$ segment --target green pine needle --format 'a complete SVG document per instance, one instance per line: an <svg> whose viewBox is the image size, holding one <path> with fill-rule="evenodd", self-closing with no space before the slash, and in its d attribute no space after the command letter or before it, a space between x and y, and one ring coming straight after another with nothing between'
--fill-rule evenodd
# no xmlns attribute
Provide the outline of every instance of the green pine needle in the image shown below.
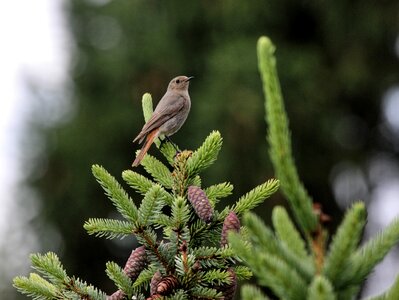
<svg viewBox="0 0 399 300"><path fill-rule="evenodd" d="M142 105L144 120L146 122L150 119L153 113L153 106L152 97L150 93L145 93L142 97Z"/></svg>
<svg viewBox="0 0 399 300"><path fill-rule="evenodd" d="M135 289L144 290L148 287L151 280L154 275L158 270L158 268L156 265L152 265L145 269L139 274L139 275L133 284L133 286Z"/></svg>
<svg viewBox="0 0 399 300"><path fill-rule="evenodd" d="M13 286L20 292L30 297L35 300L41 300L45 299L52 300L57 298L57 288L53 285L35 273L31 273L29 278L22 276L15 277L13 281Z"/></svg>
<svg viewBox="0 0 399 300"><path fill-rule="evenodd" d="M224 198L232 194L233 189L233 185L228 182L224 182L224 183L217 184L210 186L204 190L209 200L213 207L218 203L221 198Z"/></svg>
<svg viewBox="0 0 399 300"><path fill-rule="evenodd" d="M106 297L105 293L99 290L90 284L88 284L84 281L81 280L77 278L72 278L70 283L72 290L70 291L67 290L63 291L63 295L62 299L85 299L100 300L104 300Z"/></svg>
<svg viewBox="0 0 399 300"><path fill-rule="evenodd" d="M95 218L91 218L85 222L83 227L90 235L94 235L98 237L104 237L108 239L123 238L127 236L132 234L134 229L134 225L129 222L119 220L107 219Z"/></svg>
<svg viewBox="0 0 399 300"><path fill-rule="evenodd" d="M354 204L350 210L346 214L343 221L339 227L330 245L329 251L325 261L323 273L334 285L340 278L344 268L347 265L351 255L357 246L361 238L364 227L366 223L366 209L364 203L359 202Z"/></svg>
<svg viewBox="0 0 399 300"><path fill-rule="evenodd" d="M165 195L165 192L162 187L158 185L154 185L146 194L142 201L138 211L139 217L139 221L140 225L144 226L152 224L157 220L158 216L161 212L162 207L164 206L167 198Z"/></svg>
<svg viewBox="0 0 399 300"><path fill-rule="evenodd" d="M239 280L249 280L253 275L251 269L245 266L240 265L235 267L234 266L234 271L236 275Z"/></svg>
<svg viewBox="0 0 399 300"><path fill-rule="evenodd" d="M201 275L202 279L207 283L213 285L227 285L231 283L232 279L230 275L227 271L218 269L214 269L202 273Z"/></svg>
<svg viewBox="0 0 399 300"><path fill-rule="evenodd" d="M167 167L164 164L154 157L148 154L146 154L143 159L142 162L142 166L143 164L145 170L159 183L165 187L171 189L173 185L173 178L171 173Z"/></svg>
<svg viewBox="0 0 399 300"><path fill-rule="evenodd" d="M128 295L131 295L133 292L133 285L131 280L125 273L122 268L115 263L113 262L107 262L106 265L106 272L108 276L115 284L118 288Z"/></svg>
<svg viewBox="0 0 399 300"><path fill-rule="evenodd" d="M308 258L308 252L307 254L305 243L300 234L295 227L288 214L284 207L280 206L276 206L273 210L272 215L273 226L275 227L276 235L282 243L284 243L294 253L301 259L305 259Z"/></svg>
<svg viewBox="0 0 399 300"><path fill-rule="evenodd" d="M190 207L187 202L185 198L181 197L177 197L172 205L172 223L175 228L175 229L179 229L183 227L189 220L191 216L191 212Z"/></svg>
<svg viewBox="0 0 399 300"><path fill-rule="evenodd" d="M248 232L248 237L252 243L253 251L258 252L264 252L278 257L283 260L292 268L305 279L310 279L314 273L314 266L309 256L301 257L294 253L289 245L287 245L276 238L271 229L267 226L264 223L259 217L252 213L248 212L243 216L245 227Z"/></svg>
<svg viewBox="0 0 399 300"><path fill-rule="evenodd" d="M145 195L149 189L153 186L154 182L152 181L140 174L131 170L124 170L122 174L122 178L126 181L128 185L137 191L142 195Z"/></svg>
<svg viewBox="0 0 399 300"><path fill-rule="evenodd" d="M180 276L184 276L187 275L189 270L191 269L195 262L195 256L191 254L189 254L185 257L182 256L184 255L176 255L175 258L175 263L176 271Z"/></svg>
<svg viewBox="0 0 399 300"><path fill-rule="evenodd" d="M254 208L260 204L267 198L271 196L272 194L276 192L279 186L279 180L271 179L258 186L240 198L233 207L232 210L236 212L237 214L241 214L245 212Z"/></svg>
<svg viewBox="0 0 399 300"><path fill-rule="evenodd" d="M361 248L351 255L350 261L349 261L341 279L337 284L338 286L352 284L361 284L373 269L385 256L399 240L399 218L397 218L386 228L365 243Z"/></svg>
<svg viewBox="0 0 399 300"><path fill-rule="evenodd" d="M190 177L192 177L208 167L217 159L218 154L221 149L222 143L222 137L218 131L212 131L210 135L206 138L204 142L197 150L193 152L192 156L188 159L187 163L187 167L188 171Z"/></svg>
<svg viewBox="0 0 399 300"><path fill-rule="evenodd" d="M171 295L166 297L162 297L162 300L188 300L192 299L187 295L187 292L181 289L179 289Z"/></svg>
<svg viewBox="0 0 399 300"><path fill-rule="evenodd" d="M244 217L244 222L249 232L249 236L252 242L251 246L244 240L240 234L233 232L229 233L229 243L235 252L250 268L261 285L268 287L279 297L290 300L305 299L305 293L303 288L306 284L304 280L298 272L284 260L280 257L281 253L271 230L263 224L263 222L253 214L247 213Z"/></svg>
<svg viewBox="0 0 399 300"><path fill-rule="evenodd" d="M241 287L241 296L242 300L269 300L269 298L265 295L264 295L260 289L252 285L246 284Z"/></svg>
<svg viewBox="0 0 399 300"><path fill-rule="evenodd" d="M290 136L290 132L288 126L288 121L285 110L276 67L276 60L274 55L275 47L268 37L261 37L258 41L257 49L259 68L261 75L265 97L266 119L268 126L268 139L270 146L270 155L277 177L281 182L281 187L289 202L293 210L295 216L302 229L306 233L310 233L316 228L317 220L312 208L312 200L305 189L299 178L292 153Z"/></svg>
<svg viewBox="0 0 399 300"><path fill-rule="evenodd" d="M36 270L41 273L55 285L59 285L63 283L68 281L69 279L66 272L63 267L57 255L53 252L49 252L43 255L41 254L31 254L30 257L32 263L32 267Z"/></svg>
<svg viewBox="0 0 399 300"><path fill-rule="evenodd" d="M199 286L196 286L190 290L192 296L199 299L221 299L223 295L222 294L222 293L217 291L217 290L210 288L203 287Z"/></svg>
<svg viewBox="0 0 399 300"><path fill-rule="evenodd" d="M334 293L333 288L329 280L324 277L320 275L316 276L309 287L308 296L307 300L336 300L336 297Z"/></svg>
<svg viewBox="0 0 399 300"><path fill-rule="evenodd" d="M257 256L254 263L250 265L252 270L258 279L260 284L269 288L278 296L283 299L292 300L305 299L306 293L304 287L306 283L299 274L284 261L276 256L265 253L257 254ZM246 261L248 260L248 256L242 258Z"/></svg>
<svg viewBox="0 0 399 300"><path fill-rule="evenodd" d="M258 216L250 212L249 212L244 215L243 219L245 227L248 231L248 235L252 243L258 247L262 249L262 251L266 251L272 254L279 255L279 249L277 245L277 241L271 229L267 226L265 224Z"/></svg>
<svg viewBox="0 0 399 300"><path fill-rule="evenodd" d="M275 294L280 296L283 299L288 299L292 300L305 299L305 292L304 287L306 284L299 274L284 261L275 256L264 253L258 258L260 258L258 262L259 266L263 266L262 270L259 270L259 267L252 266L254 274L258 273L261 279L259 283L267 286L273 290Z"/></svg>
<svg viewBox="0 0 399 300"><path fill-rule="evenodd" d="M116 207L123 217L124 217L131 222L134 223L137 221L138 215L138 211L136 206L132 200L121 186L114 177L109 174L102 166L97 165L93 165L92 170L93 174L104 190L106 194Z"/></svg>

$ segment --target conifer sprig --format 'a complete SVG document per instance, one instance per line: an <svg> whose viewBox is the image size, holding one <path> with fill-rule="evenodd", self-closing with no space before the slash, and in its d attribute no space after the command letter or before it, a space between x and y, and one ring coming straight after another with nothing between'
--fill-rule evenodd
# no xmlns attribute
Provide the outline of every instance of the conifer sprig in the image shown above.
<svg viewBox="0 0 399 300"><path fill-rule="evenodd" d="M146 155L145 155L142 161L142 164L147 172L159 183L166 188L171 189L173 184L173 180L171 172L169 170L164 164L154 157L148 154Z"/></svg>
<svg viewBox="0 0 399 300"><path fill-rule="evenodd" d="M302 285L306 285L306 278L302 275L305 271L297 269L300 263L293 264L284 254L282 250L282 246L275 237L272 231L257 217L251 213L247 213L244 217L244 224L249 231L250 245L240 234L232 233L229 236L229 241L232 247L235 251L245 262L251 269L259 280L259 283L273 290L276 295L284 299L305 299L305 294Z"/></svg>
<svg viewBox="0 0 399 300"><path fill-rule="evenodd" d="M222 183L210 186L204 190L209 200L213 207L218 203L221 198L223 198L227 197L231 195L233 190L233 185L228 182L223 182L225 183Z"/></svg>
<svg viewBox="0 0 399 300"><path fill-rule="evenodd" d="M100 300L104 300L106 296L103 292L92 286L74 277L69 277L63 268L56 254L50 252L44 255L38 254L31 255L32 267L44 276L43 277L35 273L31 273L29 277L19 276L15 278L13 282L15 287L22 293L27 295L33 299L77 299ZM51 283L45 279L45 278L49 279Z"/></svg>
<svg viewBox="0 0 399 300"><path fill-rule="evenodd" d="M385 256L388 252L399 240L399 218L396 218L389 226L365 243L364 245L351 255L350 260L346 267L344 275L337 284L339 286L345 286L348 284L360 284L364 279Z"/></svg>
<svg viewBox="0 0 399 300"><path fill-rule="evenodd" d="M150 119L153 113L153 106L152 97L150 93L145 93L142 97L142 105L144 120L146 122Z"/></svg>
<svg viewBox="0 0 399 300"><path fill-rule="evenodd" d="M40 273L46 278L50 280L54 284L61 284L68 281L69 279L61 263L56 255L51 252L49 252L43 255L39 254L32 254L30 257L32 263L32 267Z"/></svg>
<svg viewBox="0 0 399 300"><path fill-rule="evenodd" d="M314 279L309 287L308 298L308 300L336 300L336 297L334 293L332 284L324 277L319 275L314 278Z"/></svg>
<svg viewBox="0 0 399 300"><path fill-rule="evenodd" d="M201 180L198 173L214 162L220 149L222 140L218 132L212 132L197 151L186 150L174 156L173 173L160 161L148 155L143 160L144 169L153 177L149 178L129 170L123 172L122 176L129 186L144 196L138 209L116 180L102 167L93 165L93 173L115 206L126 220L89 219L84 226L89 233L110 238L123 237L129 234L135 235L140 244L146 247L148 264L153 266L134 278L128 279L126 271L110 261L106 267L107 274L115 283L117 290L110 298L130 297L134 292L136 297L144 297L146 290L144 285L151 281L151 285L157 285L152 289L151 298L161 297L175 299L174 296L190 299L197 297L216 299L224 296L226 300L234 295L238 279L248 279L252 274L248 267L238 266L235 254L226 244L228 227L237 232L240 228L240 222L234 212L242 213L251 209L258 205L278 189L278 181L270 180L254 189L239 199L228 216L214 209L214 204L221 198L231 194L232 185L228 183L216 184L204 190L200 188ZM162 211L166 205L170 211L169 216ZM163 236L159 235L157 229L162 229ZM208 194L213 198L212 202L208 199ZM155 277L159 277L159 281L155 283ZM224 237L225 243L220 244ZM170 194L166 189L173 191ZM180 287L184 292L180 293Z"/></svg>
<svg viewBox="0 0 399 300"><path fill-rule="evenodd" d="M255 188L240 198L237 203L233 206L232 210L238 214L241 214L254 208L258 205L262 203L265 199L269 198L272 194L276 192L279 186L279 181L277 180L271 179L260 185Z"/></svg>
<svg viewBox="0 0 399 300"><path fill-rule="evenodd" d="M365 205L360 202L354 204L350 210L346 214L344 219L330 245L330 249L325 261L324 266L323 273L332 283L336 283L340 278L345 266L349 264L349 258L359 244L363 230L366 223L366 212Z"/></svg>
<svg viewBox="0 0 399 300"><path fill-rule="evenodd" d="M213 131L205 140L203 144L194 152L187 162L187 168L189 176L191 177L199 173L203 170L210 166L217 158L217 157L222 145L222 137L218 131Z"/></svg>
<svg viewBox="0 0 399 300"><path fill-rule="evenodd" d="M123 238L127 236L132 234L134 227L131 223L121 220L106 219L96 218L91 218L84 223L84 228L90 235L94 235L98 237L104 237L110 239L119 238Z"/></svg>
<svg viewBox="0 0 399 300"><path fill-rule="evenodd" d="M359 247L359 243L367 218L365 205L360 202L354 204L348 211L329 245L327 255L325 251L328 233L323 224L331 218L321 211L321 206L313 202L299 179L292 155L290 136L279 84L277 76L274 46L268 38L262 37L258 42L259 68L263 82L265 95L266 118L269 128L270 155L277 175L301 233L296 228L283 207L277 207L273 210L272 219L275 233L252 213L245 213L243 219L247 234L231 233L229 238L230 246L243 261L251 268L259 284L272 290L273 294L281 299L312 300L353 300L359 292L364 281L375 266L399 240L399 219L396 219L378 235ZM398 278L390 289L372 300L399 298ZM252 288L244 287L243 295L249 294L262 299Z"/></svg>
<svg viewBox="0 0 399 300"><path fill-rule="evenodd" d="M25 294L35 300L44 299L49 300L56 299L58 294L58 290L55 286L44 279L35 273L31 273L29 277L21 276L14 278L14 287L23 294Z"/></svg>
<svg viewBox="0 0 399 300"><path fill-rule="evenodd" d="M107 262L106 265L106 273L110 279L114 282L117 287L127 295L131 295L133 292L133 284L131 280L123 270L120 266L113 262Z"/></svg>
<svg viewBox="0 0 399 300"><path fill-rule="evenodd" d="M257 51L258 53L259 66L265 97L267 101L265 101L266 113L266 121L268 125L268 139L270 146L270 155L277 177L281 183L281 187L289 202L296 218L304 233L309 234L316 229L317 221L316 217L312 209L312 200L300 180L298 174L293 157L290 136L290 132L284 106L283 99L277 74L276 61L274 54L275 48L269 38L265 37L261 37L258 41Z"/></svg>
<svg viewBox="0 0 399 300"><path fill-rule="evenodd" d="M122 177L128 185L144 196L153 185L154 183L153 181L138 173L131 170L126 170L122 172Z"/></svg>
<svg viewBox="0 0 399 300"><path fill-rule="evenodd" d="M162 187L158 185L153 185L153 187L149 189L142 201L140 206L138 210L138 216L139 222L141 226L147 226L154 223L157 219L158 216L161 212L161 210L165 203L166 198L162 192Z"/></svg>
<svg viewBox="0 0 399 300"><path fill-rule="evenodd" d="M93 165L92 170L93 174L102 187L109 198L114 204L123 217L134 223L138 220L138 211L136 206L132 200L127 194L126 192L116 180L113 176L112 176L102 167L98 165Z"/></svg>
<svg viewBox="0 0 399 300"><path fill-rule="evenodd" d="M295 226L289 217L287 212L284 207L277 206L273 208L272 216L272 220L273 224L276 234L277 238L287 247L289 247L293 254L297 255L299 259L308 259L308 254L306 249L306 245L300 234L296 229Z"/></svg>
<svg viewBox="0 0 399 300"><path fill-rule="evenodd" d="M269 300L269 298L265 295L264 295L260 289L254 286L247 284L246 284L242 286L241 291L241 296L242 300Z"/></svg>

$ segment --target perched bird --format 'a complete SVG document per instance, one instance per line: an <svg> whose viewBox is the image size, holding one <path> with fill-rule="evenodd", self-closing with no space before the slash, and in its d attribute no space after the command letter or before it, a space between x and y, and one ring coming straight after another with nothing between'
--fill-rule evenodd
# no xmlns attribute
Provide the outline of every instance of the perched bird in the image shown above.
<svg viewBox="0 0 399 300"><path fill-rule="evenodd" d="M138 141L140 145L145 140L140 152L132 164L133 167L138 166L150 147L154 140L161 135L163 135L167 138L179 130L185 121L189 113L191 105L190 97L188 92L189 82L193 77L179 76L170 81L166 92L157 105L150 119L146 122L141 131L133 141L133 142Z"/></svg>

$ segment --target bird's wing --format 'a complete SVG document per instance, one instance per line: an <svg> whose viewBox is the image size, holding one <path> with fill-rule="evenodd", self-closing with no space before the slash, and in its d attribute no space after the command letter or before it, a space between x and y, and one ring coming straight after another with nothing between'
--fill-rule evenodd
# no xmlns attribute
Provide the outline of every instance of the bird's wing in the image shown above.
<svg viewBox="0 0 399 300"><path fill-rule="evenodd" d="M158 104L151 117L146 123L143 127L141 131L138 135L133 141L134 142L138 140L140 144L145 136L150 133L153 129L157 128L173 117L183 108L184 104L184 96L169 97L165 97L168 95L165 95Z"/></svg>

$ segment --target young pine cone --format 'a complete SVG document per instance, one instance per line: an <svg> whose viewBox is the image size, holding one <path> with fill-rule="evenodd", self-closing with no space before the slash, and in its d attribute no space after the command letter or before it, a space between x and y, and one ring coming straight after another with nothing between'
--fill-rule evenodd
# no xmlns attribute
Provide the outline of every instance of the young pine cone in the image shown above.
<svg viewBox="0 0 399 300"><path fill-rule="evenodd" d="M120 300L124 299L125 294L121 291L123 290L118 290L111 295L106 297L107 300Z"/></svg>
<svg viewBox="0 0 399 300"><path fill-rule="evenodd" d="M196 186L189 186L187 191L188 199L192 205L195 211L199 218L207 223L211 221L213 214L213 209L204 191L200 188Z"/></svg>
<svg viewBox="0 0 399 300"><path fill-rule="evenodd" d="M221 236L221 247L223 247L228 244L228 232L230 231L239 232L240 228L240 222L236 214L232 211L231 211L225 219L223 225Z"/></svg>
<svg viewBox="0 0 399 300"><path fill-rule="evenodd" d="M138 276L142 270L146 267L147 263L147 257L145 251L145 247L141 246L132 251L132 252L124 267L124 271L127 276L133 280L137 279Z"/></svg>
<svg viewBox="0 0 399 300"><path fill-rule="evenodd" d="M157 293L157 289L158 285L162 279L162 276L160 272L158 270L153 276L150 283L150 293L151 295L155 295Z"/></svg>
<svg viewBox="0 0 399 300"><path fill-rule="evenodd" d="M230 274L231 282L230 284L223 287L222 288L221 290L223 294L224 298L224 300L232 300L234 297L237 287L237 277L233 269L230 268L226 271Z"/></svg>

